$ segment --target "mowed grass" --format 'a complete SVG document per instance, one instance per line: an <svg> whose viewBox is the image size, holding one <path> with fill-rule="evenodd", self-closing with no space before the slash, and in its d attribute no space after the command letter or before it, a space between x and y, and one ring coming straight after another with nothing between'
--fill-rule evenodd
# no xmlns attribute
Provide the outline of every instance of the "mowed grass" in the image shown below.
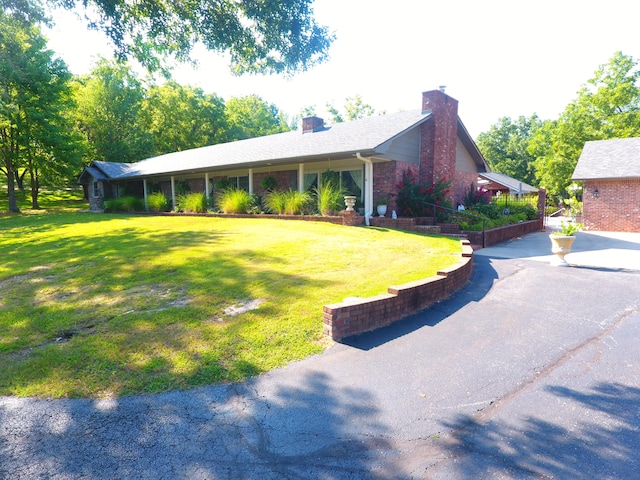
<svg viewBox="0 0 640 480"><path fill-rule="evenodd" d="M457 240L372 228L344 227L317 222L170 216L135 216L64 212L58 213L0 216L0 395L59 397L102 397L182 389L213 383L238 381L323 350L329 343L322 335L322 306L355 296L366 297L386 292L388 286L427 277L458 260L461 246Z"/></svg>

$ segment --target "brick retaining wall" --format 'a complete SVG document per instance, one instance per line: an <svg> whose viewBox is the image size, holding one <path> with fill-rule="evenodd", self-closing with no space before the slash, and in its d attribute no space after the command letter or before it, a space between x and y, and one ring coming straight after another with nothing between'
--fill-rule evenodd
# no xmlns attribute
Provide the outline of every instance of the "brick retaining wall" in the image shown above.
<svg viewBox="0 0 640 480"><path fill-rule="evenodd" d="M462 231L473 245L478 245L486 247L531 233L543 230L544 227L542 219L534 220L495 228L484 232L484 244L483 241L483 232L479 231Z"/></svg>
<svg viewBox="0 0 640 480"><path fill-rule="evenodd" d="M344 302L323 306L323 333L338 342L344 338L380 328L407 317L425 309L435 303L447 298L465 285L470 277L473 266L473 251L468 240L461 240L462 246L462 252L460 260L452 266L437 272L436 276L397 286L388 287L388 293L372 297L360 299L349 299Z"/></svg>

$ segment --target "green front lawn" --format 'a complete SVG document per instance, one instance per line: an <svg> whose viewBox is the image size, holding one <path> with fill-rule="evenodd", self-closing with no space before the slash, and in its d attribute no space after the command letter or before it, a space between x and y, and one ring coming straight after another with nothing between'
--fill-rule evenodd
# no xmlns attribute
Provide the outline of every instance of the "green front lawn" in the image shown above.
<svg viewBox="0 0 640 480"><path fill-rule="evenodd" d="M329 343L322 335L322 306L352 296L367 297L385 292L388 286L427 277L458 260L461 245L455 240L381 229L345 227L323 223L266 219L234 219L195 217L158 217L62 212L58 213L0 216L0 395L64 397L124 395L187 388L219 382L237 381L321 351Z"/></svg>

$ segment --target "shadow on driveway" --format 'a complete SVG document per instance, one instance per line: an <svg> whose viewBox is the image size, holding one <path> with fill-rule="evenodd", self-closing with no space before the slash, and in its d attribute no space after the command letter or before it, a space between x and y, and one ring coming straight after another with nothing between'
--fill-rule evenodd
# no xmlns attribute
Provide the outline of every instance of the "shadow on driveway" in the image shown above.
<svg viewBox="0 0 640 480"><path fill-rule="evenodd" d="M453 431L451 449L462 455L469 455L469 460L450 463L447 473L455 478L478 478L492 471L510 478L637 478L640 461L637 454L640 388L621 384L604 382L596 385L587 393L558 385L547 386L546 391L556 397L561 404L577 405L573 408L583 408L607 419L606 423L594 423L584 419L576 424L568 426L534 417L527 418L516 426L505 420L492 421L485 424L469 416L459 416L457 420L444 425Z"/></svg>
<svg viewBox="0 0 640 480"><path fill-rule="evenodd" d="M411 333L425 326L433 327L471 302L479 302L491 289L498 278L498 274L494 268L489 257L474 257L473 272L467 285L446 300L437 303L425 310L383 328L370 332L346 338L340 343L363 350L369 350L395 339Z"/></svg>

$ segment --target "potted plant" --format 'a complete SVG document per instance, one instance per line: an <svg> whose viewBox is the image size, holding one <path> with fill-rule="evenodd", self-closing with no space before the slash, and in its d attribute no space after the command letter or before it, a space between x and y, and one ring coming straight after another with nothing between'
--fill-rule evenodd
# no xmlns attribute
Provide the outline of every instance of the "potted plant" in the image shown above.
<svg viewBox="0 0 640 480"><path fill-rule="evenodd" d="M572 245L575 239L575 233L579 231L583 228L582 224L570 222L565 223L564 220L561 224L559 231L552 232L549 236L552 246L552 252L558 257L551 265L558 266L569 266L564 257L570 253Z"/></svg>
<svg viewBox="0 0 640 480"><path fill-rule="evenodd" d="M387 211L388 200L385 198L381 199L379 199L376 203L377 212L380 217L384 217Z"/></svg>
<svg viewBox="0 0 640 480"><path fill-rule="evenodd" d="M261 188L266 191L269 192L274 191L277 187L277 180L272 176L268 176L263 178L260 184Z"/></svg>

